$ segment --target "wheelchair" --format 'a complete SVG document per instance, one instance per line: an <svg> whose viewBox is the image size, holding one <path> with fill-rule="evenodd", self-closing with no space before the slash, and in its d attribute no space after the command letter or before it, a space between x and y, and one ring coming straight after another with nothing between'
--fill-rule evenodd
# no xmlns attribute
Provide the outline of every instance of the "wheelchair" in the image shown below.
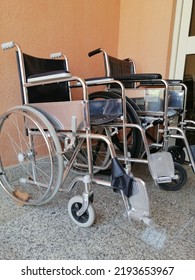
<svg viewBox="0 0 195 280"><path fill-rule="evenodd" d="M185 183L187 179L187 175L184 168L180 165L184 162L185 154L183 148L184 146L189 160L188 162L194 173L195 171L195 145L189 145L186 135L186 131L194 132L195 128L195 122L192 120L185 120L186 110L187 88L185 84L178 80L164 80L160 74L156 73L145 73L137 74L136 71L135 61L129 58L122 60L111 56L104 50L100 48L88 53L89 57L102 53L105 69L105 77L109 78L113 78L122 82L125 88L125 93L128 112L128 104L131 105L139 118L141 125L144 129L147 137L149 148L151 153L155 153L159 151L167 151L171 153L174 161L176 172L181 180L170 185L162 184L161 187L168 190L176 190L182 187ZM109 85L104 92L98 92L90 94L90 99L93 100L100 97L103 99L107 99L121 96L120 90L117 85ZM176 139L176 143L180 141L184 144L182 147L170 145L172 139ZM119 146L119 141L116 137L113 142L120 148L123 146L121 142ZM146 151L142 150L141 154L141 158L146 157Z"/></svg>
<svg viewBox="0 0 195 280"><path fill-rule="evenodd" d="M120 98L111 100L88 100L88 89L86 81L76 76L72 76L68 70L66 58L60 59L60 53L52 54L50 59L36 57L23 53L19 45L14 42L9 42L1 44L2 50L16 49L16 58L18 66L22 98L22 104L9 109L0 116L0 185L9 196L17 202L23 205L33 205L37 206L45 204L51 201L59 190L69 193L79 182L85 186L82 195L73 196L68 202L68 212L73 222L82 227L89 227L95 222L95 210L93 204L93 184L105 186L121 194L128 218L142 222L148 225L152 224L149 199L144 181L133 176L130 166L130 162L125 158L125 169L117 157L111 137L104 133L100 134L92 132L92 124L96 123L98 115L101 114L98 124L104 127L105 123L112 122L119 118L123 122L122 127L135 128L139 130L146 148L149 152L146 141L144 131L138 124L125 124L126 106L125 101ZM99 179L95 175L94 169L98 171L97 158L92 151L94 145L98 151L98 156L102 157L100 152L102 145L108 154L112 172L110 180ZM96 80L95 85L118 84L124 96L124 88L122 82L107 78ZM84 165L85 174L75 177L69 185L67 182L67 177L73 169L78 169ZM80 90L83 98L73 100L73 90ZM104 165L107 160L104 155L100 162ZM171 165L172 175L171 179L175 177L173 165ZM82 150L86 150L86 155L82 154ZM106 120L102 120L102 112Z"/></svg>

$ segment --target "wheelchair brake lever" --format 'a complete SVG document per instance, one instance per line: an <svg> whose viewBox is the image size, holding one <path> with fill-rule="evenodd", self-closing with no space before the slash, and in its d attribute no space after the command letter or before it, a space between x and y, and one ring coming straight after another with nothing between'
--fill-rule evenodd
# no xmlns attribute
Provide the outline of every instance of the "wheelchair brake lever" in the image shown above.
<svg viewBox="0 0 195 280"><path fill-rule="evenodd" d="M75 145L76 137L75 137L71 135L67 136L64 138L64 152L66 152L70 149L72 149Z"/></svg>
<svg viewBox="0 0 195 280"><path fill-rule="evenodd" d="M64 150L65 152L69 150L70 149L72 149L75 145L76 138L77 126L77 120L76 116L72 116L71 123L71 130L72 132L67 135L64 140Z"/></svg>
<svg viewBox="0 0 195 280"><path fill-rule="evenodd" d="M77 117L76 116L72 116L71 123L71 128L72 134L75 138L76 135L77 129Z"/></svg>

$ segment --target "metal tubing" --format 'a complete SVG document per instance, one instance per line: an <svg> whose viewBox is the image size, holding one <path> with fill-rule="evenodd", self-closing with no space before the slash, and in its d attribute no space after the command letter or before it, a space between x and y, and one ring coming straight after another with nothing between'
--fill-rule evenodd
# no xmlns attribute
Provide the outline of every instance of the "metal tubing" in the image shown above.
<svg viewBox="0 0 195 280"><path fill-rule="evenodd" d="M77 135L77 137L82 139L82 138L86 139L86 137L90 137L88 138L93 139L105 141L108 146L109 150L110 150L111 158L112 158L116 157L116 153L112 142L107 136L95 134L92 133L88 134L88 136L85 135L87 134L82 133L80 134Z"/></svg>
<svg viewBox="0 0 195 280"><path fill-rule="evenodd" d="M65 167L62 180L62 184L64 184L68 174L69 174L69 173L74 161L75 160L78 153L83 143L82 138L81 140L74 151L74 152L68 165L66 165L66 169Z"/></svg>
<svg viewBox="0 0 195 280"><path fill-rule="evenodd" d="M175 127L169 127L168 129L169 131L174 130L178 131L181 134L179 135L170 134L169 137L174 138L178 138L183 139L183 140L185 144L186 149L188 154L191 165L192 168L194 173L195 173L195 163L194 158L191 151L190 146L187 139L185 134L183 130L181 128Z"/></svg>
<svg viewBox="0 0 195 280"><path fill-rule="evenodd" d="M131 124L129 123L125 125L125 128L132 128L130 127L136 128L140 131L143 141L145 149L147 156L151 153L150 152L148 144L145 133L145 131L140 125L136 124Z"/></svg>

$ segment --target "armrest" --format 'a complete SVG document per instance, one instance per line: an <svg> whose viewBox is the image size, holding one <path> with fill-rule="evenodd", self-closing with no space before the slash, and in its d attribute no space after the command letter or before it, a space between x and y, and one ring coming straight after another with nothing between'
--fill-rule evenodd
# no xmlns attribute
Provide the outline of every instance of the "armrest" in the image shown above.
<svg viewBox="0 0 195 280"><path fill-rule="evenodd" d="M111 77L98 77L96 78L91 78L85 79L86 84L89 85L103 84L109 82L109 81L113 81L114 79Z"/></svg>
<svg viewBox="0 0 195 280"><path fill-rule="evenodd" d="M115 80L111 77L94 77L96 78L92 77L94 78L89 78L85 79L85 82L87 86L105 85L110 83L108 82L111 82ZM71 85L72 88L76 87L80 87L81 86L80 82L78 82L74 85Z"/></svg>
<svg viewBox="0 0 195 280"><path fill-rule="evenodd" d="M121 75L114 77L115 79L126 82L129 81L142 81L147 80L145 81L153 80L162 79L162 78L161 74L155 73L137 73L137 74Z"/></svg>
<svg viewBox="0 0 195 280"><path fill-rule="evenodd" d="M66 71L61 70L59 71L54 71L42 73L34 75L29 76L27 80L28 83L33 83L49 81L54 80L55 83L55 79L62 78L69 78L71 77L71 73Z"/></svg>

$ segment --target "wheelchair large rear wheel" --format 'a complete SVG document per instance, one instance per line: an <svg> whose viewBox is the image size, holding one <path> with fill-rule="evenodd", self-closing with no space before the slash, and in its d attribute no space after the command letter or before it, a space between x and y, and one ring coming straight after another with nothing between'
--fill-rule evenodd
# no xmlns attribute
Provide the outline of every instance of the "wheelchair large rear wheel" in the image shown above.
<svg viewBox="0 0 195 280"><path fill-rule="evenodd" d="M33 108L25 105L15 107L0 116L0 183L4 190L14 199L18 202L28 205L39 205L48 202L56 193L61 185L64 167L63 166L63 158L60 143L53 127L44 115Z"/></svg>
<svg viewBox="0 0 195 280"><path fill-rule="evenodd" d="M127 133L127 138L128 150L130 153L132 158L139 158L140 153L142 149L142 138L140 133L138 129L134 128L127 128L126 135ZM121 94L110 91L101 91L99 92L92 93L88 96L90 100L101 99L116 99L121 98ZM138 116L136 112L133 107L127 99L126 101L126 113L127 123L131 123L140 125L140 121ZM118 134L114 134L112 137L112 141L115 146L122 152L123 152L123 139L122 135L123 135L121 127L118 127Z"/></svg>

